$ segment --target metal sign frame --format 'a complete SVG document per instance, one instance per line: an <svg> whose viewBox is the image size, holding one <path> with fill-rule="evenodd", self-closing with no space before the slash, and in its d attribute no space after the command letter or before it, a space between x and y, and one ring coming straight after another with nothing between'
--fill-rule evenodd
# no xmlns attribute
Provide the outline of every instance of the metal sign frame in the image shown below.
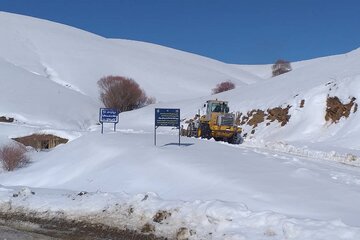
<svg viewBox="0 0 360 240"><path fill-rule="evenodd" d="M114 123L114 132L116 132L116 125L119 121L119 113L120 113L117 109L109 108L100 108L99 113L99 121L101 124L102 125L101 132L103 135L103 124L106 123Z"/></svg>
<svg viewBox="0 0 360 240"><path fill-rule="evenodd" d="M154 144L156 147L156 131L158 127L176 127L179 131L179 147L180 145L180 135L181 135L180 131L181 131L180 126L180 109L162 108L155 108L155 115L154 134Z"/></svg>

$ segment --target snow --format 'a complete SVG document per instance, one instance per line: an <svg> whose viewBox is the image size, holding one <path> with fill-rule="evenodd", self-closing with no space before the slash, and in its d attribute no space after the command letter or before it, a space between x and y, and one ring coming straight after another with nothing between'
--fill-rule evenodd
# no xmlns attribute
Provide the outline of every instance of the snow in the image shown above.
<svg viewBox="0 0 360 240"><path fill-rule="evenodd" d="M169 217L159 220L160 223L156 225L157 232L166 237L173 237L177 235L178 239L192 238L201 239L262 239L270 237L274 239L357 239L360 235L360 229L346 226L340 220L326 221L315 221L308 219L300 219L290 218L283 215L268 211L252 212L244 205L239 203L218 201L195 201L191 202L165 201L153 193L141 194L132 196L122 193L108 193L98 192L97 193L58 191L26 188L2 188L0 192L2 199L7 199L8 212L16 212L18 207L36 209L39 215L46 219L50 219L61 214L64 218L71 220L80 218L87 219L92 223L102 223L106 221L108 225L113 226L126 224L127 228L134 230L141 229L145 224L149 224L148 219L152 219L157 213L162 212L170 213ZM181 232L183 238L179 238L179 232ZM56 206L51 208L47 206Z"/></svg>
<svg viewBox="0 0 360 240"><path fill-rule="evenodd" d="M294 63L291 72L270 79L270 65L254 66L232 65L192 54L152 44L127 40L107 39L67 26L29 17L0 12L0 97L0 116L15 117L14 123L0 123L0 146L10 142L12 138L38 133L48 133L69 139L69 143L47 151L30 151L31 164L12 172L0 171L0 211L31 213L46 219L61 217L70 220L86 219L92 223L99 223L141 231L145 224L154 225L156 235L178 239L360 239L359 208L356 201L360 198L360 139L359 114L352 109L350 116L332 124L324 120L327 96L336 96L346 104L352 96L359 100L360 76L360 50L340 55ZM181 108L181 118L185 120L194 116L206 100L215 98L228 100L232 111L242 112L290 105L290 122L282 127L277 123L262 122L256 129L256 133L246 138L243 144L235 145L209 140L182 137L178 147L178 129L162 128L157 129L157 146L154 145L154 108ZM134 78L149 95L157 98L157 103L134 111L121 113L116 133L111 124L106 124L102 135L98 123L99 95L97 82L101 77L113 74ZM211 96L211 89L223 80L231 80L237 85L234 90ZM160 222L154 221L154 217L160 210L172 214ZM244 131L251 132L251 126L244 126ZM300 108L301 99L305 99L305 106Z"/></svg>

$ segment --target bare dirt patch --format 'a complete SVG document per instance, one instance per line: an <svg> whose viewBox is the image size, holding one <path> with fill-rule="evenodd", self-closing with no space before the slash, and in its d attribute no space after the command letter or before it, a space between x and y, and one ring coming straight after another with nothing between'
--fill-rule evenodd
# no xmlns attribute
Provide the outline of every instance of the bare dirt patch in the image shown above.
<svg viewBox="0 0 360 240"><path fill-rule="evenodd" d="M332 97L328 96L326 104L326 112L325 119L326 121L330 121L332 123L336 123L343 117L348 118L351 112L352 107L354 106L354 112L358 111L357 110L357 105L355 102L356 98L352 97L348 103L342 103L340 99L336 96Z"/></svg>
<svg viewBox="0 0 360 240"><path fill-rule="evenodd" d="M268 109L267 112L268 112L267 119L271 121L272 122L276 120L280 123L281 123L281 126L285 126L288 122L291 116L291 115L288 114L289 110L291 107L289 104L288 106L284 108L278 107L272 109Z"/></svg>
<svg viewBox="0 0 360 240"><path fill-rule="evenodd" d="M84 240L117 239L147 240L165 240L165 238L159 237L152 234L139 233L135 231L108 226L104 224L95 224L84 221L67 220L60 218L54 218L48 219L36 217L30 214L16 213L8 213L0 212L0 218L4 224L13 225L14 222L32 223L41 227L34 228L33 232L57 238L72 240ZM150 231L146 233L152 232Z"/></svg>
<svg viewBox="0 0 360 240"><path fill-rule="evenodd" d="M155 232L155 226L153 224L147 223L142 227L141 232L144 233L151 233Z"/></svg>
<svg viewBox="0 0 360 240"><path fill-rule="evenodd" d="M153 221L158 223L162 223L165 220L171 216L171 213L166 211L158 211L153 217Z"/></svg>
<svg viewBox="0 0 360 240"><path fill-rule="evenodd" d="M302 99L300 103L300 108L304 108L305 104L305 99Z"/></svg>
<svg viewBox="0 0 360 240"><path fill-rule="evenodd" d="M250 113L249 119L247 123L249 125L253 127L254 128L258 126L258 124L264 122L266 116L264 111L259 109L255 110L252 110Z"/></svg>
<svg viewBox="0 0 360 240"><path fill-rule="evenodd" d="M269 126L271 122L277 121L277 122L281 124L281 126L285 126L288 122L291 116L290 114L289 116L289 109L292 107L289 105L285 107L277 107L265 110L266 111L259 109L254 109L250 111L245 115L241 113L238 113L237 122L241 125L247 125L252 126L253 130L252 129L252 134L255 133L254 129L261 123L267 121L266 125Z"/></svg>

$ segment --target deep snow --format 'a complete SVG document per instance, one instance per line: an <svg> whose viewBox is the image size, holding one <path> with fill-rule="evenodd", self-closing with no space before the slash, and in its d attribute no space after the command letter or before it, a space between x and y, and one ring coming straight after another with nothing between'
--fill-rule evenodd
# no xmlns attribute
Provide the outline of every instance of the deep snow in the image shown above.
<svg viewBox="0 0 360 240"><path fill-rule="evenodd" d="M325 121L326 96L337 96L346 103L352 96L359 100L360 50L341 55L294 63L292 72L270 79L270 66L251 66L231 65L192 54L147 43L125 40L107 39L70 27L24 16L0 12L0 98L1 103L0 116L15 117L15 123L0 123L0 144L9 143L11 138L37 133L50 133L70 139L69 143L45 152L30 151L31 164L13 172L0 172L0 208L4 211L38 211L39 216L50 217L60 214L70 219L86 218L92 221L139 230L147 223L154 224L157 234L174 238L180 228L185 227L190 239L360 239L359 208L356 203L360 197L360 166L359 114L353 110L348 118L342 118L336 125ZM247 137L244 144L237 146L219 142L190 138L182 138L182 145L177 147L177 130L166 128L158 129L158 147L153 144L154 107L180 108L183 121L194 116L206 100L215 98L229 100L232 111L246 112L251 110L290 105L290 122L282 128L276 121L267 126L265 121L256 128L256 134ZM110 74L118 74L134 78L149 95L157 98L158 103L135 111L121 113L117 132L113 134L111 125L106 125L105 134L101 135L97 116L99 106L97 79ZM213 96L208 95L216 84L226 79L236 83L236 89ZM156 223L152 219L159 209L171 212L166 224ZM131 205L135 210L133 215L126 214ZM300 109L299 102L305 98L305 107ZM84 197L76 195L81 191L89 191ZM244 126L244 131L251 132L251 126Z"/></svg>

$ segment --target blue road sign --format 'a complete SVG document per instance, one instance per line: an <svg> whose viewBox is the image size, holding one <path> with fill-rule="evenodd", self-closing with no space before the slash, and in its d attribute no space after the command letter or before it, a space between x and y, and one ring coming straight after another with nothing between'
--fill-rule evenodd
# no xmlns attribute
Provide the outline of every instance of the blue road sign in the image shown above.
<svg viewBox="0 0 360 240"><path fill-rule="evenodd" d="M180 109L172 109L156 108L155 111L155 127L175 127L180 128Z"/></svg>
<svg viewBox="0 0 360 240"><path fill-rule="evenodd" d="M156 129L159 127L175 127L179 129L179 146L180 144L180 130L181 132L180 125L180 109L169 109L159 108L155 108L155 120L154 143L156 147Z"/></svg>
<svg viewBox="0 0 360 240"><path fill-rule="evenodd" d="M119 113L116 109L106 108L100 108L100 110L99 119L100 123L118 123L119 121Z"/></svg>

